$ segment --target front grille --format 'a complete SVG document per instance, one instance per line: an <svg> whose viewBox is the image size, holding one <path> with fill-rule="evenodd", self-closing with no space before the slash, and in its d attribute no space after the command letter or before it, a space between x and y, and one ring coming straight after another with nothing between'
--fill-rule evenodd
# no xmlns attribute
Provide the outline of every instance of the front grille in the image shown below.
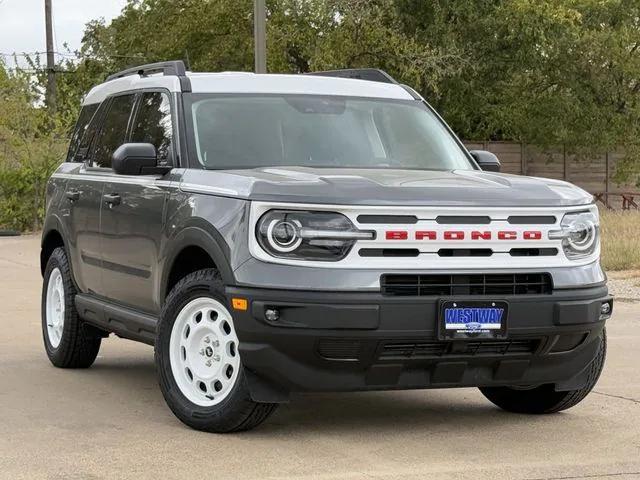
<svg viewBox="0 0 640 480"><path fill-rule="evenodd" d="M379 355L379 360L417 360L435 358L446 356L504 355L531 354L535 352L541 340L535 339L517 340L479 341L451 342L430 342L408 343L385 343Z"/></svg>
<svg viewBox="0 0 640 480"><path fill-rule="evenodd" d="M444 296L467 295L519 295L550 294L552 290L552 283L551 276L546 273L525 273L521 274L386 274L381 276L381 290L383 295L390 296Z"/></svg>

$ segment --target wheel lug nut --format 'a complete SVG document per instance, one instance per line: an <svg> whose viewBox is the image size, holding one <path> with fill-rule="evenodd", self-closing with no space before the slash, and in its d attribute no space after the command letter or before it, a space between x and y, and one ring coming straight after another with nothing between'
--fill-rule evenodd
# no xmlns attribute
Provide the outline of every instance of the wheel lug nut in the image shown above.
<svg viewBox="0 0 640 480"><path fill-rule="evenodd" d="M210 343L210 339L209 337L205 337L204 340L205 343Z"/></svg>
<svg viewBox="0 0 640 480"><path fill-rule="evenodd" d="M202 349L199 351L200 355L203 355L204 357L205 353L204 349Z"/></svg>
<svg viewBox="0 0 640 480"><path fill-rule="evenodd" d="M206 362L206 366L210 367L212 364L211 360L209 360Z"/></svg>
<svg viewBox="0 0 640 480"><path fill-rule="evenodd" d="M218 340L216 340L211 344L215 347L219 347L219 345L220 345Z"/></svg>
<svg viewBox="0 0 640 480"><path fill-rule="evenodd" d="M218 361L220 360L220 356L218 355L214 355L213 358L213 360Z"/></svg>

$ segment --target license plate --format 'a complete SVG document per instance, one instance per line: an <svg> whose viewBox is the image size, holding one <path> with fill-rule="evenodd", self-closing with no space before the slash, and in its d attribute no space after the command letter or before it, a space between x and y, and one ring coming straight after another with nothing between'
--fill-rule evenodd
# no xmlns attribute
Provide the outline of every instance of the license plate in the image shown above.
<svg viewBox="0 0 640 480"><path fill-rule="evenodd" d="M503 301L457 301L441 300L440 305L440 337L444 339L494 338L505 338L508 312L508 303Z"/></svg>

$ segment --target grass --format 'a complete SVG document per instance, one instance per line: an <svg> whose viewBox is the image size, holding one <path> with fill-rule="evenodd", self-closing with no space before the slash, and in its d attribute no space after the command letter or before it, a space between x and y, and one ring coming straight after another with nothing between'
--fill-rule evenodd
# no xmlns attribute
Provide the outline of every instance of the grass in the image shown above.
<svg viewBox="0 0 640 480"><path fill-rule="evenodd" d="M610 211L602 209L600 212L601 217L602 247L601 259L603 267L606 271L633 270L640 270L640 211Z"/></svg>

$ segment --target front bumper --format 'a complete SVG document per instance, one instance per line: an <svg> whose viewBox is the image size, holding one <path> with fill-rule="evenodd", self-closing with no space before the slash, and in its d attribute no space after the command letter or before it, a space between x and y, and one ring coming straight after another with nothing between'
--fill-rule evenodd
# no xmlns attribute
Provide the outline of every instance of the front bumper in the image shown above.
<svg viewBox="0 0 640 480"><path fill-rule="evenodd" d="M551 294L490 297L446 297L453 300L504 300L509 302L508 339L495 341L438 341L438 306L440 297L390 297L375 293L320 292L227 287L227 297L247 298L249 307L246 311L233 310L243 363L247 369L252 394L257 401L286 401L289 391L345 391L482 386L520 386L554 383L557 390L572 390L584 385L583 373L596 354L607 316L600 315L601 303L612 301L605 286L569 290L556 290ZM266 308L276 308L280 315L277 321L266 320Z"/></svg>

